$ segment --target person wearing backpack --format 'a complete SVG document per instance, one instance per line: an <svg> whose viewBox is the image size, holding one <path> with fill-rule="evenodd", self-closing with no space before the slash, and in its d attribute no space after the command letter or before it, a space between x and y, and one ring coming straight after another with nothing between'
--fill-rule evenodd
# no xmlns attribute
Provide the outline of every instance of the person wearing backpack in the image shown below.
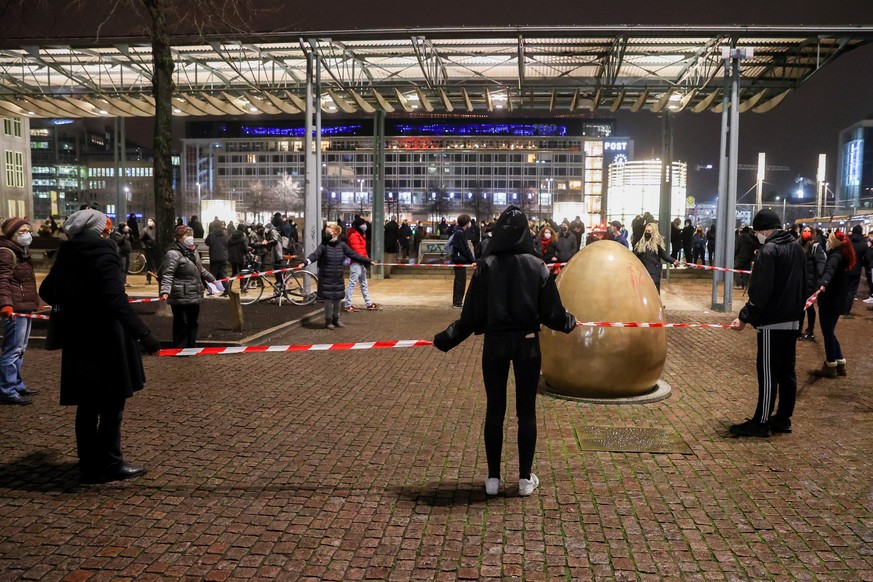
<svg viewBox="0 0 873 582"><path fill-rule="evenodd" d="M806 287L805 296L809 297L818 289L820 281L823 275L827 257L825 250L814 235L810 226L805 226L798 241L803 249L807 264L806 275ZM806 309L807 328L805 333L798 338L802 341L815 341L814 330L816 319L815 305L813 304ZM801 314L800 324L802 329L804 315Z"/></svg>
<svg viewBox="0 0 873 582"><path fill-rule="evenodd" d="M470 226L470 215L462 214L457 217L457 225L446 245L446 253L454 265L474 264L475 259L468 243L466 232ZM466 267L460 266L454 266L453 298L452 307L458 309L463 307L464 294L466 289Z"/></svg>
<svg viewBox="0 0 873 582"><path fill-rule="evenodd" d="M38 310L39 304L33 265L27 250L32 241L32 230L28 220L14 217L6 220L0 226L0 296L0 314L3 318L3 340L0 355L0 404L27 405L33 401L27 396L37 394L37 390L27 388L21 376L23 358L31 332L32 319L14 316L15 313L31 313Z"/></svg>

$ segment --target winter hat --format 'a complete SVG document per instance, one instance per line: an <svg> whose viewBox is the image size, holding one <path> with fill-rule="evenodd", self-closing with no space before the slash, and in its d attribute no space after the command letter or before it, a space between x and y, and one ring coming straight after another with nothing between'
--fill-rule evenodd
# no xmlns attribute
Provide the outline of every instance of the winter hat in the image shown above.
<svg viewBox="0 0 873 582"><path fill-rule="evenodd" d="M2 231L2 236L10 240L22 226L30 223L25 219L16 217L12 217L5 220L0 226L0 231Z"/></svg>
<svg viewBox="0 0 873 582"><path fill-rule="evenodd" d="M179 238L185 235L190 231L193 232L193 230L189 226L183 225L179 225L174 230L174 237Z"/></svg>
<svg viewBox="0 0 873 582"><path fill-rule="evenodd" d="M754 217L752 226L754 230L759 231L775 229L778 229L782 227L781 221L778 215L773 211L769 209L761 209Z"/></svg>
<svg viewBox="0 0 873 582"><path fill-rule="evenodd" d="M852 234L860 235L864 232L863 231L862 227L860 225L856 225L851 229ZM5 235L5 230L4 233Z"/></svg>
<svg viewBox="0 0 873 582"><path fill-rule="evenodd" d="M96 210L90 209L85 209L73 213L64 223L63 227L67 234L72 238L84 233L91 232L99 234L103 231L109 219L102 213Z"/></svg>

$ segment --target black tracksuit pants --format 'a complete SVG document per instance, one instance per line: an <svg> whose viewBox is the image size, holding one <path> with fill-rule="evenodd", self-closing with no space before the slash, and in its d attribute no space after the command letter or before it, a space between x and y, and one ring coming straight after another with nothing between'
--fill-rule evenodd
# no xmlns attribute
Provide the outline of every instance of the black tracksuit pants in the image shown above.
<svg viewBox="0 0 873 582"><path fill-rule="evenodd" d="M466 288L467 276L465 267L453 267L454 274L453 293L453 306L460 306L463 304L464 296Z"/></svg>
<svg viewBox="0 0 873 582"><path fill-rule="evenodd" d="M193 304L174 304L170 306L173 314L172 331L174 348L191 348L196 347L196 342L199 325L200 303Z"/></svg>
<svg viewBox="0 0 873 582"><path fill-rule="evenodd" d="M791 418L795 405L797 388L796 377L796 358L797 330L774 330L765 328L757 332L757 370L759 390L757 405L753 420L762 423L767 423L772 417L778 394L778 408L776 414L779 418L787 420Z"/></svg>
<svg viewBox="0 0 873 582"><path fill-rule="evenodd" d="M507 404L507 384L510 362L513 366L516 388L516 412L518 423L519 478L529 478L536 446L537 433L535 401L541 366L541 355L537 333L513 332L504 334L485 334L482 361L483 378L487 397L487 402L484 437L489 474L489 478L500 478L504 418Z"/></svg>

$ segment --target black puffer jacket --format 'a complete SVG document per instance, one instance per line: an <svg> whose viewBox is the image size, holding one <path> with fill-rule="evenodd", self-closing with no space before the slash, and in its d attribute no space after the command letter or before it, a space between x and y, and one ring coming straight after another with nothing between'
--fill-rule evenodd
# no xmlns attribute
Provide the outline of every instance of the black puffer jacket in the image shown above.
<svg viewBox="0 0 873 582"><path fill-rule="evenodd" d="M675 263L676 259L672 256L662 247L659 244L657 253L651 249L647 249L642 252L634 248L634 253L639 259L647 271L658 288L660 288L661 274L662 269L661 265L661 261L671 264Z"/></svg>
<svg viewBox="0 0 873 582"><path fill-rule="evenodd" d="M559 232L557 243L557 262L568 262L576 252L578 252L579 245L574 234L568 230Z"/></svg>
<svg viewBox="0 0 873 582"><path fill-rule="evenodd" d="M166 253L161 269L160 295L168 294L167 303L171 305L177 304L182 305L198 304L202 301L205 288L203 281L215 282L215 277L204 268L197 253L186 248L177 242Z"/></svg>
<svg viewBox="0 0 873 582"><path fill-rule="evenodd" d="M859 233L851 233L848 237L853 247L856 259L855 265L853 267L850 271L850 275L860 276L863 265L861 260L864 258L867 248L866 237Z"/></svg>
<svg viewBox="0 0 873 582"><path fill-rule="evenodd" d="M490 333L538 332L541 324L558 331L569 333L576 327L576 319L564 309L554 281L542 260L534 255L533 241L527 227L527 220L517 207L510 205L497 221L485 257L478 261L467 292L460 318L434 338L434 345L444 352L455 347L472 334Z"/></svg>
<svg viewBox="0 0 873 582"><path fill-rule="evenodd" d="M302 265L306 266L317 261L319 266L318 281L318 296L327 300L338 300L344 298L345 294L344 269L344 259L347 257L362 264L369 265L373 262L369 259L355 252L345 243L334 239L318 246Z"/></svg>
<svg viewBox="0 0 873 582"><path fill-rule="evenodd" d="M739 313L739 320L756 327L773 324L799 321L803 310L806 298L806 258L801 247L796 242L789 232L780 229L771 234L758 252L748 289L749 300Z"/></svg>
<svg viewBox="0 0 873 582"><path fill-rule="evenodd" d="M240 265L244 264L248 248L248 238L244 231L244 228L241 226L230 235L228 245L228 259L230 263Z"/></svg>
<svg viewBox="0 0 873 582"><path fill-rule="evenodd" d="M820 287L820 281L823 274L827 257L824 248L816 240L811 240L802 244L806 260L807 267L806 274L806 291L807 297Z"/></svg>
<svg viewBox="0 0 873 582"><path fill-rule="evenodd" d="M840 247L827 251L827 259L820 285L825 287L825 291L819 295L818 302L824 308L832 308L842 312L848 297L850 271L847 271L847 262Z"/></svg>

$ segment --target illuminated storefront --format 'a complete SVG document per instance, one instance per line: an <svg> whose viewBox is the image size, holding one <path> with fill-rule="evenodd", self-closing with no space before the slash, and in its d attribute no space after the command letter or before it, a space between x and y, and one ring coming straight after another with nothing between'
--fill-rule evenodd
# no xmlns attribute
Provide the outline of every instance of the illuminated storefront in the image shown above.
<svg viewBox="0 0 873 582"><path fill-rule="evenodd" d="M838 179L836 192L837 206L845 210L873 208L873 119L869 119L860 122L840 132L839 141L839 158Z"/></svg>
<svg viewBox="0 0 873 582"><path fill-rule="evenodd" d="M625 224L630 224L634 217L648 212L658 218L660 209L661 175L662 164L660 160L628 161L619 158L609 166L608 183L608 198L607 221L618 220ZM671 218L684 218L687 187L687 165L683 162L672 163L670 210Z"/></svg>

